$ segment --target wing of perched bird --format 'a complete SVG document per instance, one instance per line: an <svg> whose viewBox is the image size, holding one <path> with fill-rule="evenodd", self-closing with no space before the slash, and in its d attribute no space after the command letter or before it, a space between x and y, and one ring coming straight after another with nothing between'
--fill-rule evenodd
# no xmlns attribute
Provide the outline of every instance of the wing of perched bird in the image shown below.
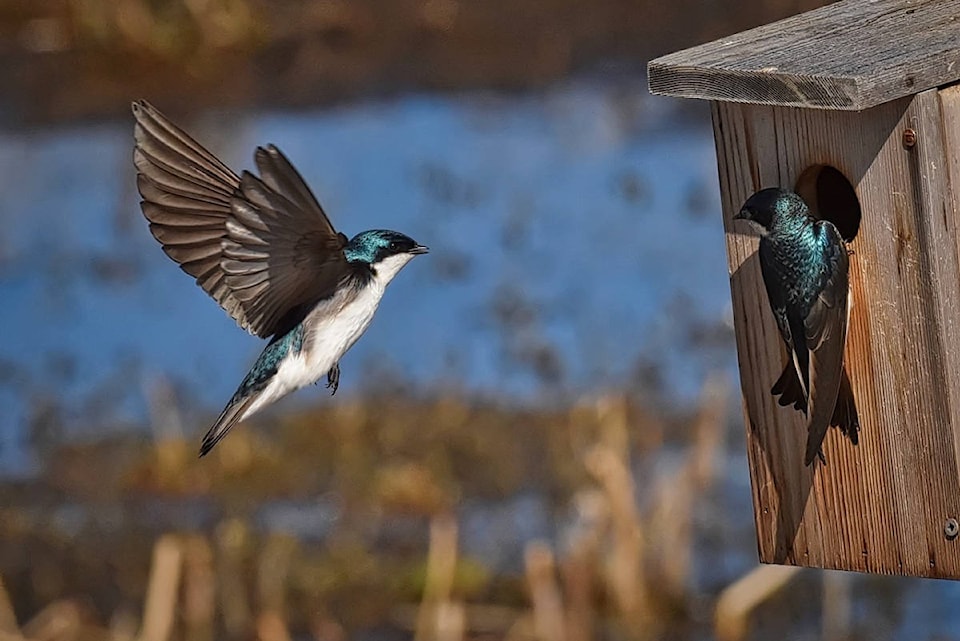
<svg viewBox="0 0 960 641"><path fill-rule="evenodd" d="M299 309L331 295L349 272L343 250L348 238L334 229L322 208L294 167L275 146L256 148L255 161L260 177L245 171L239 176L144 100L132 104L136 121L134 158L143 214L150 223L150 230L167 254L243 328L259 337L267 337L289 330Z"/></svg>
<svg viewBox="0 0 960 641"><path fill-rule="evenodd" d="M824 245L825 261L828 266L817 295L803 321L805 344L809 361L807 370L808 414L808 436L804 462L809 465L817 455L824 437L834 415L844 374L843 361L848 315L848 280L849 260L845 244L835 226L828 222L817 222L816 227L819 234L826 236L827 241Z"/></svg>

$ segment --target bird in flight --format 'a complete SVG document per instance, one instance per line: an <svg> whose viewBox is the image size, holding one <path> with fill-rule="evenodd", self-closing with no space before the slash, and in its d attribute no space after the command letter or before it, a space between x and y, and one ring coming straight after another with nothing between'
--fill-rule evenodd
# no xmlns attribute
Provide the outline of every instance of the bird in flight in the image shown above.
<svg viewBox="0 0 960 641"><path fill-rule="evenodd" d="M780 334L788 349L789 357L781 375L771 389L781 406L793 405L808 416L808 433L804 463L809 466L817 456L823 462L822 443L829 425L838 426L855 446L858 442L859 419L850 382L843 361L848 318L849 258L845 241L831 221L814 219L802 197L786 188L766 188L750 196L734 219L752 221L761 228L758 254L763 280Z"/></svg>
<svg viewBox="0 0 960 641"><path fill-rule="evenodd" d="M429 250L400 232L369 229L349 239L334 228L319 203L289 160L273 144L255 149L254 158L259 176L244 170L239 176L143 99L131 105L136 122L134 158L142 210L151 232L167 254L246 331L270 340L201 442L200 457L208 453L237 423L288 394L327 377L327 386L335 394L340 376L339 360L367 329L389 282L414 257Z"/></svg>

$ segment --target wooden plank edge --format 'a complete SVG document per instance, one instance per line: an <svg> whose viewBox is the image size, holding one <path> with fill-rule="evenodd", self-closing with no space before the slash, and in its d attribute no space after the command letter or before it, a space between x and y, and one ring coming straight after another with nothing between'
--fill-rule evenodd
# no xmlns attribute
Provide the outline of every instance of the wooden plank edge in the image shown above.
<svg viewBox="0 0 960 641"><path fill-rule="evenodd" d="M755 71L712 70L701 66L679 66L662 62L663 57L648 62L648 88L651 94L665 96L778 106L850 111L861 111L886 101L879 96L867 97L858 78L806 76Z"/></svg>

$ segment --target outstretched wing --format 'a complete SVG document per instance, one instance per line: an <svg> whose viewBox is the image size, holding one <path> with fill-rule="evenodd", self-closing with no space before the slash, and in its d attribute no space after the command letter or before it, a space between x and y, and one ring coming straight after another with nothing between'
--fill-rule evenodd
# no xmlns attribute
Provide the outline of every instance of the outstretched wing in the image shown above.
<svg viewBox="0 0 960 641"><path fill-rule="evenodd" d="M273 145L256 149L255 158L260 177L244 171L240 177L144 100L132 104L136 121L134 158L143 214L149 222L151 231L166 253L243 328L263 338L285 329L291 312L329 296L349 272L343 251L348 239L336 232L312 193L286 157Z"/></svg>
<svg viewBox="0 0 960 641"><path fill-rule="evenodd" d="M826 432L832 421L843 376L843 361L848 315L849 261L845 245L835 226L828 221L818 222L818 233L825 235L824 251L829 270L825 275L822 287L804 320L805 339L809 356L808 435L804 462L809 465L817 455Z"/></svg>

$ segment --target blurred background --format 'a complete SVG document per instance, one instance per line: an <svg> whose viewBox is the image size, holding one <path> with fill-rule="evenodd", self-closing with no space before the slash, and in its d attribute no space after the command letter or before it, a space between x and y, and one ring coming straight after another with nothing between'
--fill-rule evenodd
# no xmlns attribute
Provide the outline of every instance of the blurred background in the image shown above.
<svg viewBox="0 0 960 641"><path fill-rule="evenodd" d="M825 4L816 0L592 0L0 0L0 502L0 640L178 640L503 639L956 639L958 584L757 566L712 135L707 104L649 97L644 72L647 59ZM236 170L251 167L254 146L274 142L292 159L342 232L394 227L433 248L394 280L371 328L343 360L340 391L332 399L321 386L305 390L240 426L207 459L195 459L199 441L263 345L240 329L161 252L140 213L133 172L131 100L149 99Z"/></svg>

